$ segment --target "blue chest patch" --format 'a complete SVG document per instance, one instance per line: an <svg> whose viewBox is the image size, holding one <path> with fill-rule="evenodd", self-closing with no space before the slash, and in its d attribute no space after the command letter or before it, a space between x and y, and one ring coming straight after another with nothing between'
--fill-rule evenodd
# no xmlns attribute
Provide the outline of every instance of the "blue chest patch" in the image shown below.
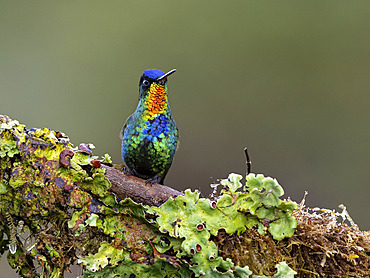
<svg viewBox="0 0 370 278"><path fill-rule="evenodd" d="M171 165L178 141L178 133L176 125L171 117L164 115L157 116L158 117L145 121L137 120L128 121L126 128L124 131L122 145L122 157L128 168L139 176L146 179L156 176L164 178L168 170Z"/></svg>

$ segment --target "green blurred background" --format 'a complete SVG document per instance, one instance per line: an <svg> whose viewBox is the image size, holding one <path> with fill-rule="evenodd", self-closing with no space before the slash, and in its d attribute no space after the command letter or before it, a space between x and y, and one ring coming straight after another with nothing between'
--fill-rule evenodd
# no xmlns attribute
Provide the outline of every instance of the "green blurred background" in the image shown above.
<svg viewBox="0 0 370 278"><path fill-rule="evenodd" d="M306 205L336 209L341 202L346 205L352 217L362 230L370 229L369 211L370 207L370 127L370 93L370 1L318 1L132 1L0 1L0 114L5 114L31 127L47 127L65 132L76 146L84 141L96 145L95 154L109 153L115 163L121 163L119 132L127 116L133 112L137 105L139 77L144 69L157 68L166 71L176 67L177 73L169 78L169 96L172 112L180 130L180 147L175 156L175 160L166 180L166 184L181 190L186 188L199 189L206 195L210 192L209 181L226 177L230 172L245 173L245 159L243 149L247 145L253 164L253 171L277 178L285 190L285 195L299 202L308 190Z"/></svg>

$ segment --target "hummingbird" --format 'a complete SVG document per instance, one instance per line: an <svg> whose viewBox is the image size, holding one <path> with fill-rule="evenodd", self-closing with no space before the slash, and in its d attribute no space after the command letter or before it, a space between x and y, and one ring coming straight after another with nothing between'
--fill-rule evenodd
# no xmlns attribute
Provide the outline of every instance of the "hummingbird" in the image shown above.
<svg viewBox="0 0 370 278"><path fill-rule="evenodd" d="M163 184L167 173L172 163L178 143L179 134L177 126L172 116L168 100L168 95L167 78L176 71L176 68L166 73L157 69L144 70L139 82L139 99L137 107L134 113L128 117L121 131L122 145L122 158L126 165L126 173L133 175L146 180L146 183L158 183Z"/></svg>

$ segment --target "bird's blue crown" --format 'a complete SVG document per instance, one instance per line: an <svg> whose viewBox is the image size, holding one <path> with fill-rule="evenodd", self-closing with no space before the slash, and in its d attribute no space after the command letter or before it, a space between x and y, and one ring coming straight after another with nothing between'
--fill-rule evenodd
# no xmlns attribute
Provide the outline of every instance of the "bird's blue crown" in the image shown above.
<svg viewBox="0 0 370 278"><path fill-rule="evenodd" d="M165 73L163 71L156 69L151 69L147 70L144 70L144 74L149 78L154 80L161 76L163 76Z"/></svg>

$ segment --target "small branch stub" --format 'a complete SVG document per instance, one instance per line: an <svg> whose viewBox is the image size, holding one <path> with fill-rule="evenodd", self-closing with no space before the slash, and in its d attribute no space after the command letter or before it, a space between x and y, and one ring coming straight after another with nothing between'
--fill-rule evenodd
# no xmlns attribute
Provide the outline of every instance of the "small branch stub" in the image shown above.
<svg viewBox="0 0 370 278"><path fill-rule="evenodd" d="M251 174L251 165L252 163L249 156L247 147L245 147L244 150L246 158L246 177L250 172Z"/></svg>

